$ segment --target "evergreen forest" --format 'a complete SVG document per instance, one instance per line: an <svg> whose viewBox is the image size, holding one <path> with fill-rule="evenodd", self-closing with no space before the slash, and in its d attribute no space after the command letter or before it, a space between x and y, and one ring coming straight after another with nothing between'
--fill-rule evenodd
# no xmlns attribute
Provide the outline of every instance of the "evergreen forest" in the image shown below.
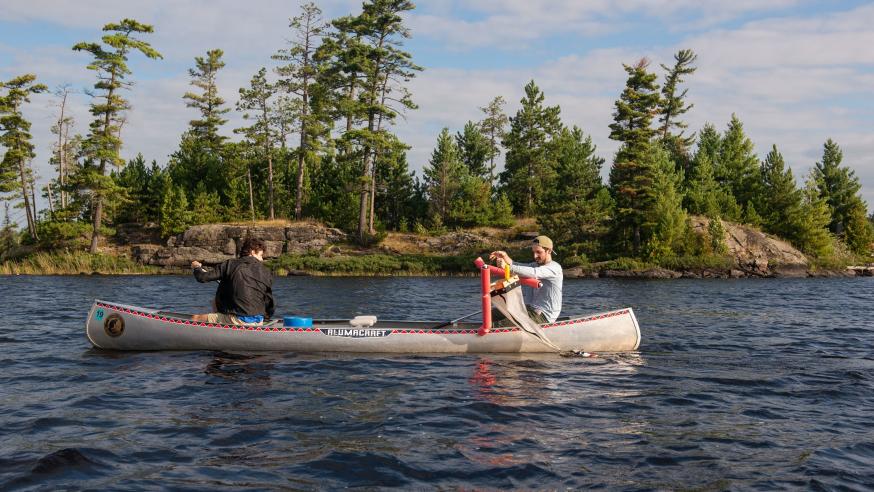
<svg viewBox="0 0 874 492"><path fill-rule="evenodd" d="M533 79L520 89L520 107L513 115L506 112L507 101L500 95L482 102L477 120L461 122L434 135L435 148L420 174L411 171L406 144L394 132L406 114L418 108L409 82L424 70L403 45L412 34L403 17L415 5L408 0L365 0L359 13L326 20L316 3L304 3L290 20L285 44L264 55L264 63L232 102L219 97L218 76L225 67L221 46L210 49L191 61L189 90L177 102L190 109L191 120L166 162L122 158L126 122L133 110L127 97L136 89L131 60L162 63L162 55L148 42L156 27L128 18L103 25L103 37L75 43L70 52L93 77L89 122L77 122L69 115L70 85L52 91L57 106L52 149L37 149L23 110L35 94L50 91L35 72L0 82L0 198L6 206L0 241L0 253L25 243L48 251L74 237L89 237L83 248L96 254L101 240L112 236L119 223L155 224L165 239L199 223L313 220L347 231L361 245L377 244L389 230L424 234L469 227L509 228L520 218L534 219L540 232L551 236L567 256L593 261L627 257L659 263L724 253L721 220L750 225L785 239L812 258L828 258L840 253L870 258L874 229L851 163L844 162L840 144L823 135L822 155L807 176L796 176L775 144L761 160L737 115L707 115L730 120L725 127L688 128L685 118L694 108L686 96L694 86L697 54L684 48L662 64L643 59L625 64L626 86L617 88L609 137L620 145L614 156L602 156L585 130L565 119ZM692 216L710 217L709 240L691 232ZM34 162L49 162L54 175L38 189ZM226 128L231 111L243 115L244 127ZM23 211L21 223L10 219L10 209Z"/></svg>

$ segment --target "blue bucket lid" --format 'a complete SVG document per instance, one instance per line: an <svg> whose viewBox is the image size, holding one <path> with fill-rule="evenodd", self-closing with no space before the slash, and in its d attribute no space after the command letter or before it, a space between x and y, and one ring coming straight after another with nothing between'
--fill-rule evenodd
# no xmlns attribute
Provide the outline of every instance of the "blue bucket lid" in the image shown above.
<svg viewBox="0 0 874 492"><path fill-rule="evenodd" d="M312 318L304 317L300 317L288 316L283 318L284 326L295 327L312 327Z"/></svg>

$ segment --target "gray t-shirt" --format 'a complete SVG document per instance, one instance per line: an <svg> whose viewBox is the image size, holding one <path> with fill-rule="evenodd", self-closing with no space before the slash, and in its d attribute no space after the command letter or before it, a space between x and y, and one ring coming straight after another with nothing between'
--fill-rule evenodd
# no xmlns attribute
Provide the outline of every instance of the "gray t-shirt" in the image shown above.
<svg viewBox="0 0 874 492"><path fill-rule="evenodd" d="M528 305L542 313L549 322L553 322L560 314L562 305L563 269L557 262L551 261L542 266L535 262L525 263L512 263L511 272L522 277L534 278L542 282L542 286L537 290L523 285L523 293Z"/></svg>

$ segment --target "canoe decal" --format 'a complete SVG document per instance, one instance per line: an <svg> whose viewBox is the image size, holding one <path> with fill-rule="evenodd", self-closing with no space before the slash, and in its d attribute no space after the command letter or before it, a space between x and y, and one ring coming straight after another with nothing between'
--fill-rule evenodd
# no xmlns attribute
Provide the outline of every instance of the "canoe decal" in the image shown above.
<svg viewBox="0 0 874 492"><path fill-rule="evenodd" d="M239 331L286 332L321 332L326 335L362 338L383 337L393 333L402 334L425 334L454 335L477 334L478 330L433 330L416 328L406 329L345 329L333 328L329 329L312 327L288 327L245 325L225 325L168 317L146 312L138 311L125 307L99 302L94 303L100 308L107 309L117 312L159 321L165 323L188 326ZM601 314L589 317L566 320L541 326L546 329L579 324L628 314L628 308L618 311ZM385 332L382 334L346 335L325 333L326 331L347 332L351 331L368 332ZM507 333L521 331L518 327L495 328L490 333ZM103 309L96 310L95 316L98 320L104 316Z"/></svg>
<svg viewBox="0 0 874 492"><path fill-rule="evenodd" d="M352 338L362 338L385 337L391 334L393 330L385 329L372 329L350 328L323 328L319 330L324 334L328 336Z"/></svg>

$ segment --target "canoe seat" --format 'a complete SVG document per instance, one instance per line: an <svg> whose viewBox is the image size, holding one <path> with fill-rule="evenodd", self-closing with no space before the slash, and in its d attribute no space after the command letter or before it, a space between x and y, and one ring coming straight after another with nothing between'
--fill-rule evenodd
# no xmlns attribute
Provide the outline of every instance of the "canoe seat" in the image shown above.
<svg viewBox="0 0 874 492"><path fill-rule="evenodd" d="M349 321L349 324L354 327L369 327L374 325L377 321L377 316L368 315L370 316L364 315L360 316L357 316Z"/></svg>

